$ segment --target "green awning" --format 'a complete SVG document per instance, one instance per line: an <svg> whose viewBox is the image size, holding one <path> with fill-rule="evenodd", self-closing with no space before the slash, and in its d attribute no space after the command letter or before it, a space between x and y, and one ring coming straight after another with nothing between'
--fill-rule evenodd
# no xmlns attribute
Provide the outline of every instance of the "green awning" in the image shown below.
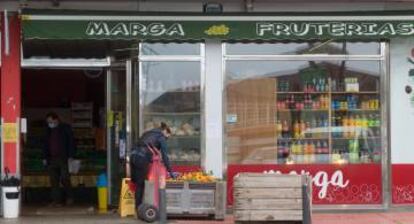
<svg viewBox="0 0 414 224"><path fill-rule="evenodd" d="M311 39L320 40L328 39L359 40L388 39L395 37L409 37L414 36L414 11L349 12L321 13L299 13L259 14L226 14L214 15L181 13L147 14L131 12L74 11L54 10L22 10L22 18L23 36L25 40L34 39L56 39L73 40L77 39L128 40L198 40L211 39L234 40L307 40Z"/></svg>

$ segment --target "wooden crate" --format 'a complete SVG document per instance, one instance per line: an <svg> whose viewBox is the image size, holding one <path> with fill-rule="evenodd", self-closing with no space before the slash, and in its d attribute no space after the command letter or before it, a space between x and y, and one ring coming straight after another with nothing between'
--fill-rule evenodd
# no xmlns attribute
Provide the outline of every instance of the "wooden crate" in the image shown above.
<svg viewBox="0 0 414 224"><path fill-rule="evenodd" d="M268 221L299 222L309 224L311 223L311 178L306 175L274 174L252 173L241 173L234 178L234 216L236 222L250 222L254 223Z"/></svg>
<svg viewBox="0 0 414 224"><path fill-rule="evenodd" d="M222 220L225 218L226 202L226 183L220 180L219 182L206 184L185 182L181 183L168 183L166 188L167 198L167 212L169 216L214 216L215 219Z"/></svg>

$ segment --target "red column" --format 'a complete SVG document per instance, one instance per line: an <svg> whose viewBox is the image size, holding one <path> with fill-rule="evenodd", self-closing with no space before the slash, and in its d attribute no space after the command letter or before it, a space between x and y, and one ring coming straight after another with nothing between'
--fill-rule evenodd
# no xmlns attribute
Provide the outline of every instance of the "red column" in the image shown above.
<svg viewBox="0 0 414 224"><path fill-rule="evenodd" d="M20 22L17 13L8 13L8 33L5 32L5 23L4 14L2 14L1 39L2 42L1 55L2 64L1 69L1 89L1 115L3 123L2 124L2 140L3 144L2 151L2 172L6 167L10 170L11 174L20 174L20 153L19 134L19 123L21 111L21 86L20 53ZM6 36L8 34L9 49L7 54L6 52Z"/></svg>

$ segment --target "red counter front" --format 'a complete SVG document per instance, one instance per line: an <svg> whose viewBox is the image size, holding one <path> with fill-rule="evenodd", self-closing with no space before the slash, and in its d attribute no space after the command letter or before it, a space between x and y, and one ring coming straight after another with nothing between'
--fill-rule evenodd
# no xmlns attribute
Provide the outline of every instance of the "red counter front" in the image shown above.
<svg viewBox="0 0 414 224"><path fill-rule="evenodd" d="M250 172L279 171L284 174L294 171L298 173L307 172L313 177L313 204L333 205L346 204L382 204L382 185L381 164L349 164L343 165L329 164L323 165L228 165L228 193L227 197L229 206L233 204L233 180L234 176L241 172Z"/></svg>

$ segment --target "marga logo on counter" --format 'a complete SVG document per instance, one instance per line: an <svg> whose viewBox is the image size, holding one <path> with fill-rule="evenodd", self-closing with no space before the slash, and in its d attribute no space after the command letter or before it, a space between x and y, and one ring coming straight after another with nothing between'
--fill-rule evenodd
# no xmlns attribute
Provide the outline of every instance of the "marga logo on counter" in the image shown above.
<svg viewBox="0 0 414 224"><path fill-rule="evenodd" d="M144 24L135 22L121 22L117 23L97 22L90 22L88 25L85 33L89 36L104 36L108 37L113 36L122 36L126 37L141 36L155 36L155 37L164 35L169 36L186 36L182 25L178 23L174 23L169 25L162 23L156 22L148 24Z"/></svg>

